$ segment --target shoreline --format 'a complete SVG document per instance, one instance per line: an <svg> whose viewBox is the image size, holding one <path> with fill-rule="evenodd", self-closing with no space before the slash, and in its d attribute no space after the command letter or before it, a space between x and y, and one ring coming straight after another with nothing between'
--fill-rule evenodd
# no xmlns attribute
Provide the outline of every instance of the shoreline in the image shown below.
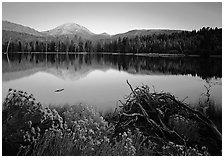
<svg viewBox="0 0 224 158"><path fill-rule="evenodd" d="M11 52L8 54L15 54L13 53L24 54L57 54L62 55L66 54L71 55L84 55L88 54L105 55L120 55L135 56L152 57L203 57L203 58L205 57L198 54L192 54L188 55L182 54L177 53L179 54L161 53L117 53L101 52ZM210 55L207 57L212 58L222 58L222 55ZM3 54L6 54L4 51Z"/></svg>

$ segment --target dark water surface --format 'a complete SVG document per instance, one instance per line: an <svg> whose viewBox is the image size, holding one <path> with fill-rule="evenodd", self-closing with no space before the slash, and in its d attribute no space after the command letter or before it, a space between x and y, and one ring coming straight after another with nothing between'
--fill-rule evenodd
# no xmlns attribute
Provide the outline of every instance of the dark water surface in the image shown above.
<svg viewBox="0 0 224 158"><path fill-rule="evenodd" d="M127 79L135 87L145 83L158 91L169 92L174 95L180 100L188 97L185 102L195 105L199 103L199 99L204 99L202 94L207 92L205 86L211 85L210 94L215 103L216 107L221 109L222 95L222 62L221 58L213 58L187 57L152 57L128 55L94 54L64 54L58 55L53 53L49 54L24 54L17 53L9 54L9 63L5 55L3 55L2 68L2 77L3 81L2 88L2 94L4 99L9 88L19 90L23 90L34 95L34 97L44 105L58 105L83 103L94 106L102 110L109 110L114 108L119 100L123 100L124 96L130 93L130 89L126 83ZM58 89L65 89L57 93L53 92Z"/></svg>

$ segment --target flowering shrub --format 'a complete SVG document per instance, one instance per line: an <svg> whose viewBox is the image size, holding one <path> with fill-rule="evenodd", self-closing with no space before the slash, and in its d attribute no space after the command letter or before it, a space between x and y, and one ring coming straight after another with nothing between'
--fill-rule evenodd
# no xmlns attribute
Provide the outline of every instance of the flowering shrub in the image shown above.
<svg viewBox="0 0 224 158"><path fill-rule="evenodd" d="M3 103L3 155L12 155L12 154L41 156L66 155L111 156L123 156L146 155L209 155L205 146L201 151L196 147L187 147L183 145L178 145L172 142L168 142L159 138L145 135L138 128L126 129L119 132L115 131L116 127L116 123L108 123L93 107L80 104L81 105L58 107L42 108L41 104L35 101L33 96L21 91L10 90L9 93ZM16 147L15 151L12 150Z"/></svg>
<svg viewBox="0 0 224 158"><path fill-rule="evenodd" d="M25 92L9 89L9 92L5 99L3 103L3 110L2 112L3 116L2 125L3 147L3 154L10 154L15 155L18 151L20 146L29 145L35 143L45 131L47 129L62 129L63 125L62 124L62 119L59 114L55 110L51 110L48 108L42 108L41 104L36 101L33 95L29 95Z"/></svg>

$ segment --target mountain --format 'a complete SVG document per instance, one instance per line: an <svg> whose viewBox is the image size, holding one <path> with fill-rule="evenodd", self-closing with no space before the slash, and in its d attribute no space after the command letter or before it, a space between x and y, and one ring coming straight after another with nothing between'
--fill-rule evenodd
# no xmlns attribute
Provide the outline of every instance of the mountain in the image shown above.
<svg viewBox="0 0 224 158"><path fill-rule="evenodd" d="M73 35L73 36L76 35L87 39L94 35L96 35L90 31L86 28L82 26L75 23L67 23L62 25L61 25L53 29L46 31L42 32L42 33L53 36L70 35L70 36Z"/></svg>
<svg viewBox="0 0 224 158"><path fill-rule="evenodd" d="M92 32L85 27L77 24L75 23L67 23L59 26L53 29L47 31L39 32L36 30L32 28L6 21L2 21L2 28L3 42L7 42L10 38L15 41L21 40L22 41L33 41L31 40L45 41L46 39L51 40L55 40L53 39L58 38L63 41L68 37L71 39L74 39L74 36L77 40L80 36L83 39L94 40L92 41L103 40L112 40L125 37L131 38L137 36L159 34L170 34L178 32L181 32L181 30L154 29L146 30L145 29L141 30L132 30L127 32L114 35L110 35L106 33L96 34Z"/></svg>
<svg viewBox="0 0 224 158"><path fill-rule="evenodd" d="M147 35L151 35L156 34L156 35L161 34L170 34L178 32L181 32L181 30L172 30L160 29L156 29L144 30L146 29L140 30L132 30L125 33L118 34L114 35L110 35L104 32L104 33L99 34L95 34L90 31L86 28L82 26L75 23L66 23L55 28L41 33L52 36L63 36L74 37L74 35L76 35L85 39L97 40L104 39L108 39L113 38L111 39L116 39L120 37L122 38L125 37L129 37L129 38L137 36Z"/></svg>
<svg viewBox="0 0 224 158"><path fill-rule="evenodd" d="M25 26L10 22L6 21L2 21L2 30L6 31L10 31L14 32L23 33L36 36L43 36L43 34L37 31L36 30L29 27Z"/></svg>

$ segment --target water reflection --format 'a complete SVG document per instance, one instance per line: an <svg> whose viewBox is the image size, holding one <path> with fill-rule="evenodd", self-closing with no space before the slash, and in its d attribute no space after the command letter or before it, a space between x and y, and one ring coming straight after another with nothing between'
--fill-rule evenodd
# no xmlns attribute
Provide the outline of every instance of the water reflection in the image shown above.
<svg viewBox="0 0 224 158"><path fill-rule="evenodd" d="M76 71L80 69L84 65L93 65L108 66L116 69L121 70L127 71L133 73L148 73L148 74L153 72L165 74L190 74L193 76L199 76L204 79L215 77L221 77L222 73L221 66L222 62L220 58L210 58L188 57L153 57L138 56L128 55L94 54L63 54L59 55L54 53L48 54L31 54L13 53L9 55L10 61L18 64L24 68L31 68L40 65L52 66L57 68L61 68L72 69ZM6 64L7 60L5 55L3 55L3 72L10 71L5 64ZM12 67L12 71L17 69L14 67ZM29 63L29 65L26 64Z"/></svg>
<svg viewBox="0 0 224 158"><path fill-rule="evenodd" d="M189 97L187 101L196 104L204 91L206 90L203 86L211 82L215 84L211 87L211 97L215 100L217 104L221 105L221 59L217 58L202 59L198 58L174 58L154 57L132 56L104 54L50 54L9 54L11 66L10 68L6 58L3 54L2 68L3 74L3 97L6 95L8 88L13 88L35 94L33 95L44 104L72 104L82 102L102 108L107 109L114 107L119 99L123 99L124 95L129 94L130 90L126 84L127 79L131 82L133 86L137 86L142 83L155 86L158 91L164 91L169 92L181 99L185 98L187 96ZM64 92L59 93L54 93L55 89L65 88Z"/></svg>

